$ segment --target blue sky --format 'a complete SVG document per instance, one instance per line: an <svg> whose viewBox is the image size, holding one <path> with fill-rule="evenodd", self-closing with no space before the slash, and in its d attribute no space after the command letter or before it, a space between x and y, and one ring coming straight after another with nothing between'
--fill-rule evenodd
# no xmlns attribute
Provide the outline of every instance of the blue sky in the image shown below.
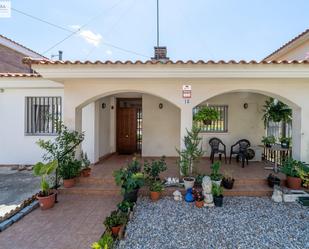
<svg viewBox="0 0 309 249"><path fill-rule="evenodd" d="M260 60L283 44L309 27L309 0L183 0L160 0L161 18L161 45L168 46L168 56L173 60L201 59L206 60L228 60L232 59L239 60ZM32 0L12 0L12 7L60 26L73 31L82 26L87 24L79 33L74 35L46 53L44 55L48 57L60 50L64 51L64 59L97 60L145 60L153 55L153 47L156 42L156 0L90 0L86 1L74 0L46 0L42 1ZM12 11L12 18L0 18L0 33L38 52L42 53L69 35L68 31L59 29ZM106 45L106 43L141 54L128 53Z"/></svg>

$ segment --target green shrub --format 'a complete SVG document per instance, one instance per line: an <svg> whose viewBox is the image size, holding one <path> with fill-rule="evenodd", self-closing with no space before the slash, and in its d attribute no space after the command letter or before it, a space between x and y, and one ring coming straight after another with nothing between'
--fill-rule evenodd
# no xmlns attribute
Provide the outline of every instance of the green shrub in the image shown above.
<svg viewBox="0 0 309 249"><path fill-rule="evenodd" d="M62 162L61 167L59 167L59 174L62 178L66 180L66 179L70 179L74 178L78 176L82 167L82 162L78 160L74 159L76 160L69 160Z"/></svg>
<svg viewBox="0 0 309 249"><path fill-rule="evenodd" d="M121 212L113 211L110 216L106 217L105 221L104 222L105 227L109 229L109 230L113 227L125 224L127 222L127 218L126 214L125 214Z"/></svg>
<svg viewBox="0 0 309 249"><path fill-rule="evenodd" d="M222 195L223 193L223 187L220 186L216 184L212 184L212 192L213 196L216 196L217 197Z"/></svg>
<svg viewBox="0 0 309 249"><path fill-rule="evenodd" d="M144 177L142 173L134 173L130 171L126 168L121 168L121 169L114 171L113 176L114 174L115 181L117 185L121 187L121 192L122 194L129 193L143 186L144 184Z"/></svg>
<svg viewBox="0 0 309 249"><path fill-rule="evenodd" d="M151 190L149 191L156 192L161 192L165 189L164 188L163 184L159 181L154 181L155 182L151 182L153 183L151 184L149 189Z"/></svg>
<svg viewBox="0 0 309 249"><path fill-rule="evenodd" d="M211 180L216 181L217 181L221 180L223 176L219 172L221 165L221 163L217 161L218 162L214 162L211 166L211 170L212 170L210 177L211 177Z"/></svg>
<svg viewBox="0 0 309 249"><path fill-rule="evenodd" d="M114 246L114 240L111 234L112 233L106 232L105 233L99 241L92 244L91 247L93 249L112 249Z"/></svg>
<svg viewBox="0 0 309 249"><path fill-rule="evenodd" d="M159 175L167 169L167 166L165 161L165 157L164 156L159 160L152 160L150 164L148 161L145 161L144 166L144 171L146 175L147 178L151 181L155 181L159 179Z"/></svg>
<svg viewBox="0 0 309 249"><path fill-rule="evenodd" d="M139 161L138 161L136 157L135 157L128 163L127 168L128 170L133 173L137 173L141 171L141 165Z"/></svg>
<svg viewBox="0 0 309 249"><path fill-rule="evenodd" d="M295 177L299 177L299 169L301 169L305 168L305 164L300 161L294 160L293 158L289 157L284 160L283 164L280 168L280 171L286 175L286 176Z"/></svg>
<svg viewBox="0 0 309 249"><path fill-rule="evenodd" d="M134 204L131 202L127 201L123 201L117 205L118 208L121 212L126 213L131 210Z"/></svg>

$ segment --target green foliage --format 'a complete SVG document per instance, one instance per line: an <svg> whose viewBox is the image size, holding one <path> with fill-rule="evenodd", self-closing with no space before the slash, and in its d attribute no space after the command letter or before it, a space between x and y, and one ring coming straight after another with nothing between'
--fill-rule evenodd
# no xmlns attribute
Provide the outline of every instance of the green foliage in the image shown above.
<svg viewBox="0 0 309 249"><path fill-rule="evenodd" d="M91 163L89 159L88 160L88 156L86 152L85 154L82 150L81 152L81 156L80 154L81 162L81 167L85 169L89 168L89 167Z"/></svg>
<svg viewBox="0 0 309 249"><path fill-rule="evenodd" d="M128 164L127 168L130 172L135 173L137 173L141 171L141 163L136 159L138 158L134 157L133 158Z"/></svg>
<svg viewBox="0 0 309 249"><path fill-rule="evenodd" d="M59 167L59 175L64 179L72 179L78 176L82 167L82 162L78 160L74 159L74 160L63 161L61 165L61 167Z"/></svg>
<svg viewBox="0 0 309 249"><path fill-rule="evenodd" d="M217 197L222 195L223 193L223 187L220 186L216 184L212 184L212 192L213 196L217 196Z"/></svg>
<svg viewBox="0 0 309 249"><path fill-rule="evenodd" d="M109 230L113 227L125 224L127 221L127 215L125 213L116 211L113 211L110 216L106 217L106 218L104 222L105 227L109 229Z"/></svg>
<svg viewBox="0 0 309 249"><path fill-rule="evenodd" d="M120 202L117 206L120 211L124 213L128 213L128 211L130 211L133 207L134 204L131 202L127 201L124 201Z"/></svg>
<svg viewBox="0 0 309 249"><path fill-rule="evenodd" d="M296 160L295 160L291 157L285 159L282 166L281 165L280 171L286 175L286 176L295 177L300 177L299 174L299 172L300 170L305 168L305 166L303 162Z"/></svg>
<svg viewBox="0 0 309 249"><path fill-rule="evenodd" d="M113 175L115 179L116 184L121 187L121 193L123 194L132 192L132 191L141 187L144 185L144 178L143 174L139 172L135 173L130 170L127 168L122 168L113 172Z"/></svg>
<svg viewBox="0 0 309 249"><path fill-rule="evenodd" d="M195 184L199 186L201 186L203 181L203 178L207 175L205 174L198 174L195 178Z"/></svg>
<svg viewBox="0 0 309 249"><path fill-rule="evenodd" d="M81 164L78 164L75 159L75 153L76 149L74 147L82 142L84 138L84 134L76 131L71 131L64 125L62 121L58 121L55 125L57 128L57 135L55 139L49 140L44 140L40 139L37 143L42 149L46 151L46 152L43 156L44 161L49 161L58 160L60 176L66 179L71 179L67 177L74 177L78 174L77 170L79 171ZM74 168L69 169L70 165Z"/></svg>
<svg viewBox="0 0 309 249"><path fill-rule="evenodd" d="M273 136L267 136L266 138L264 135L261 141L265 146L267 144L272 145L276 143L276 139L275 136L271 135Z"/></svg>
<svg viewBox="0 0 309 249"><path fill-rule="evenodd" d="M309 169L308 165L303 165L303 167L297 167L297 169L299 176L301 179L303 183L303 186L308 188L309 186Z"/></svg>
<svg viewBox="0 0 309 249"><path fill-rule="evenodd" d="M277 122L291 122L292 118L292 112L291 108L282 102L276 100L272 98L269 98L269 99L265 101L264 109L263 110L264 114L263 117L264 123L265 129L270 121Z"/></svg>
<svg viewBox="0 0 309 249"><path fill-rule="evenodd" d="M197 113L193 116L193 120L196 121L206 121L206 120L210 121L214 121L219 119L220 117L220 113L216 110L214 108L208 107L201 107L203 108L199 109Z"/></svg>
<svg viewBox="0 0 309 249"><path fill-rule="evenodd" d="M280 140L281 143L291 144L292 140L292 138L290 137L281 137Z"/></svg>
<svg viewBox="0 0 309 249"><path fill-rule="evenodd" d="M38 162L33 168L33 174L36 176L40 176L41 178L41 189L42 193L44 196L48 196L50 191L50 186L48 182L48 176L54 172L58 166L58 161L56 160L54 160L45 164L41 162Z"/></svg>
<svg viewBox="0 0 309 249"><path fill-rule="evenodd" d="M211 169L212 171L210 176L211 178L211 180L216 181L217 181L221 180L223 176L219 172L221 165L222 164L218 161L216 162L215 162L211 165Z"/></svg>
<svg viewBox="0 0 309 249"><path fill-rule="evenodd" d="M101 239L97 242L93 243L91 246L92 249L112 249L114 246L114 240L112 234L109 232L105 232Z"/></svg>
<svg viewBox="0 0 309 249"><path fill-rule="evenodd" d="M185 149L181 150L176 149L176 150L180 157L177 163L180 169L181 174L185 177L192 175L195 170L194 166L198 161L203 154L203 152L201 142L202 138L198 137L201 130L200 128L194 125L193 126L190 132L187 129L187 135L186 135L183 140Z"/></svg>
<svg viewBox="0 0 309 249"><path fill-rule="evenodd" d="M149 189L151 190L149 191L156 192L161 192L165 189L164 188L163 184L159 181L155 181L153 182L152 182Z"/></svg>
<svg viewBox="0 0 309 249"><path fill-rule="evenodd" d="M166 161L165 163L165 158L164 156L159 160L152 160L150 164L148 161L145 161L144 166L144 171L146 175L146 179L147 178L151 181L155 181L159 179L159 177L160 173L165 171L167 168Z"/></svg>

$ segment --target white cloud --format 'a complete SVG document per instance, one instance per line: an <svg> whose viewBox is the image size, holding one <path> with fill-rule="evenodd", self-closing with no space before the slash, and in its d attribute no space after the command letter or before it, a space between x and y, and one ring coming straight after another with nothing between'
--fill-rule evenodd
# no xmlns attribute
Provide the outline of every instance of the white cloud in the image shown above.
<svg viewBox="0 0 309 249"><path fill-rule="evenodd" d="M107 50L105 51L107 55L112 55L114 53L110 50Z"/></svg>
<svg viewBox="0 0 309 249"><path fill-rule="evenodd" d="M91 44L97 47L99 46L102 40L102 35L98 33L94 33L93 31L89 30L80 30L78 33L78 35L84 39L84 40L90 44ZM75 31L80 29L82 27L79 25L70 25L71 28L75 30Z"/></svg>

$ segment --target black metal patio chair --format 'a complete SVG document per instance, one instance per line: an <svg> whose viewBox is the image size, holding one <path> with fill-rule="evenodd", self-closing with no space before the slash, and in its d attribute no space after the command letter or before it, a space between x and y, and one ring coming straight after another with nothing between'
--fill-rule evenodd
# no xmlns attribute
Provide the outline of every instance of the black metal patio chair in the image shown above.
<svg viewBox="0 0 309 249"><path fill-rule="evenodd" d="M242 163L242 167L244 167L245 160L248 166L248 149L251 145L249 141L246 139L242 139L238 141L233 145L231 146L229 163L231 164L232 156L235 155L236 155L236 159L238 163L239 161L240 159Z"/></svg>
<svg viewBox="0 0 309 249"><path fill-rule="evenodd" d="M214 158L215 154L219 154L219 158L221 162L222 157L222 153L224 155L225 159L225 163L227 163L226 154L226 145L218 138L214 137L209 140L209 144L211 148L211 153L210 158L212 163L214 162Z"/></svg>

